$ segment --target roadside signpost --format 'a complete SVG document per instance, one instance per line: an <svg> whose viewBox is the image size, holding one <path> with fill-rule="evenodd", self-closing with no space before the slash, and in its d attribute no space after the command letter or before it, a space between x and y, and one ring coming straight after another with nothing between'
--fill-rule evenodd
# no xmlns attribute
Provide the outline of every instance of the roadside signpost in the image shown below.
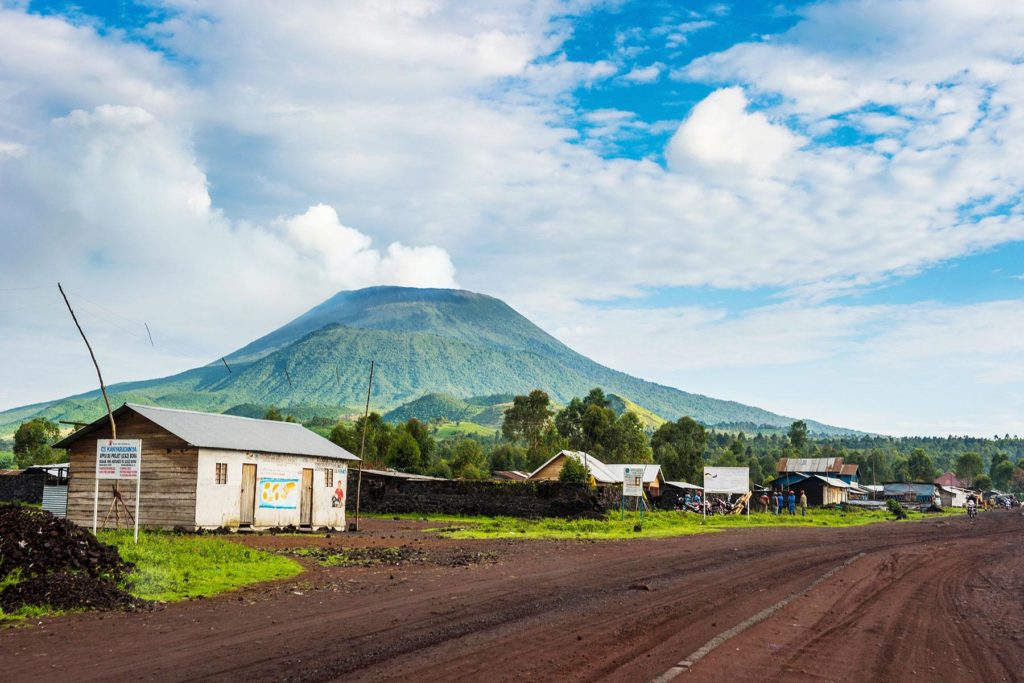
<svg viewBox="0 0 1024 683"><path fill-rule="evenodd" d="M742 495L750 492L749 479L749 467L715 467L705 466L704 471L704 495L702 505L702 511L706 519L707 495L711 493L737 494ZM749 499L747 505L747 513L749 517Z"/></svg>
<svg viewBox="0 0 1024 683"><path fill-rule="evenodd" d="M624 474L620 514L620 518L624 519L625 499L627 496L636 498L639 500L643 498L643 484L646 467L634 467L624 467ZM644 508L638 504L639 508L642 520Z"/></svg>
<svg viewBox="0 0 1024 683"><path fill-rule="evenodd" d="M114 496L110 509L115 511L115 519L117 519L117 505L124 507L126 514L131 517L121 497L117 482L121 479L136 479L134 526L134 541L138 543L141 469L141 440L121 439L105 439L97 441L97 449L94 498L93 533L97 532L99 479L114 480ZM110 510L106 513L109 517Z"/></svg>

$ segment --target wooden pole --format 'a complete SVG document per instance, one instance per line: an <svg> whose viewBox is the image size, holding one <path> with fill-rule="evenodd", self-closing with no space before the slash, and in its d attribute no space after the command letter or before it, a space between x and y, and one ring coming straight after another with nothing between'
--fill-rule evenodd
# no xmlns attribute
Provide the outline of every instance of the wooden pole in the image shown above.
<svg viewBox="0 0 1024 683"><path fill-rule="evenodd" d="M62 287L58 282L58 288L62 296L76 326L86 345L97 373L102 394L105 402L112 431L112 438L117 440L116 426L103 379L96 358L83 330L82 329Z"/></svg>
<svg viewBox="0 0 1024 683"><path fill-rule="evenodd" d="M362 436L361 440L359 468L357 478L356 507L356 531L359 531L360 508L361 478L363 466L363 459L365 451L365 443L368 424L368 416L371 394L375 361L371 360L366 406L364 414L364 422Z"/></svg>

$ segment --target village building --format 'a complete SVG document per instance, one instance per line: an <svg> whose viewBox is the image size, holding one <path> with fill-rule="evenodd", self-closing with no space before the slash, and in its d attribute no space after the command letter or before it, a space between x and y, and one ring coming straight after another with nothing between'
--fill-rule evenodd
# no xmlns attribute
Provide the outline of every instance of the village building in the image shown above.
<svg viewBox="0 0 1024 683"><path fill-rule="evenodd" d="M551 480L558 480L567 458L576 459L587 467L595 484L600 485L622 484L624 479L624 471L626 467L641 469L644 491L652 498L659 498L665 480L659 464L605 464L593 456L581 451L562 450L529 475L528 480L538 481Z"/></svg>
<svg viewBox="0 0 1024 683"><path fill-rule="evenodd" d="M938 487L932 483L896 483L884 483L883 497L887 499L892 498L902 503L913 504L930 504L936 496Z"/></svg>
<svg viewBox="0 0 1024 683"><path fill-rule="evenodd" d="M255 529L286 526L344 528L348 467L359 458L299 424L130 404L125 404L113 412L119 439L141 439L139 522L141 527L169 529L179 527L188 529L225 527ZM67 449L70 470L67 493L67 518L83 527L93 525L97 442L112 438L110 423L106 415L57 442L54 447ZM135 511L136 481L117 480L117 490L125 505L116 504L114 480L99 480L98 525L113 528L117 511L122 525L126 516L118 510Z"/></svg>
<svg viewBox="0 0 1024 683"><path fill-rule="evenodd" d="M842 458L781 458L777 464L776 470L779 476L771 483L771 489L793 490L798 496L802 493L806 493L809 506L819 506L846 503L851 499L851 493L856 497L866 495L868 491L858 486L858 465L844 463Z"/></svg>
<svg viewBox="0 0 1024 683"><path fill-rule="evenodd" d="M948 471L934 480L934 484L945 487L965 488L964 484L959 480L953 472Z"/></svg>

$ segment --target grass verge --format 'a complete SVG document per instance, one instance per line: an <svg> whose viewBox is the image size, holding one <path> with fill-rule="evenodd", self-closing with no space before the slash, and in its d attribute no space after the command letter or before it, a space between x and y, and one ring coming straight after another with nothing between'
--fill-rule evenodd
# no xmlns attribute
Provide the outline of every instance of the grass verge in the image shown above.
<svg viewBox="0 0 1024 683"><path fill-rule="evenodd" d="M137 597L148 600L169 601L210 596L254 583L294 576L302 572L302 566L293 559L250 548L238 543L216 537L183 535L155 532L140 532L138 545L134 544L131 531L108 531L98 533L101 542L116 545L123 558L136 565L136 570L125 579L123 588Z"/></svg>
<svg viewBox="0 0 1024 683"><path fill-rule="evenodd" d="M620 512L609 512L604 519L575 519L553 518L526 519L499 517L427 516L427 520L445 524L432 530L450 538L461 539L513 538L528 539L612 539L672 537L747 528L788 527L850 527L893 520L892 515L882 510L812 510L806 517L757 513L738 516L708 516L705 521L700 515L667 511L646 512L641 520L638 512L627 512L624 519L620 519ZM931 516L913 512L908 514L910 520L926 519ZM424 516L408 515L409 519L424 519Z"/></svg>

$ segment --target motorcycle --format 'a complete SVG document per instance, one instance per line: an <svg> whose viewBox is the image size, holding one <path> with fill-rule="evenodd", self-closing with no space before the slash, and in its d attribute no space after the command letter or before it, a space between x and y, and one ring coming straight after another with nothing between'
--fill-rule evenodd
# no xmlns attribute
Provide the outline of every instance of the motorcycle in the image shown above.
<svg viewBox="0 0 1024 683"><path fill-rule="evenodd" d="M970 519L976 518L977 514L977 507L969 505L967 508L967 514Z"/></svg>

